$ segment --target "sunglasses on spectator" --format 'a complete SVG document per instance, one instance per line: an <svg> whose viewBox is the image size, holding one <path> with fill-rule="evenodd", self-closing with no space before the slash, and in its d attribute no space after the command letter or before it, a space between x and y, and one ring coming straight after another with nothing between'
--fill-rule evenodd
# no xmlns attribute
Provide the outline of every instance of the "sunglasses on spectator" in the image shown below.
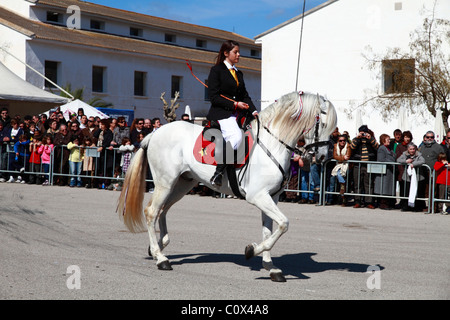
<svg viewBox="0 0 450 320"><path fill-rule="evenodd" d="M337 140L340 142L345 142L345 140Z"/></svg>
<svg viewBox="0 0 450 320"><path fill-rule="evenodd" d="M434 136L427 136L424 138L430 139L434 139Z"/></svg>

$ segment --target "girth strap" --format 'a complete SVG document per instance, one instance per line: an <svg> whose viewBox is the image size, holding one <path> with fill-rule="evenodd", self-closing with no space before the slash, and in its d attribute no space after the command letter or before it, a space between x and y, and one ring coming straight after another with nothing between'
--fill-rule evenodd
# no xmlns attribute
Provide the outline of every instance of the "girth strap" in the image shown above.
<svg viewBox="0 0 450 320"><path fill-rule="evenodd" d="M235 196L241 199L245 199L245 198L241 193L239 189L239 185L237 179L236 172L235 168L231 165L228 165L226 169L227 170L228 180L230 184L230 186Z"/></svg>

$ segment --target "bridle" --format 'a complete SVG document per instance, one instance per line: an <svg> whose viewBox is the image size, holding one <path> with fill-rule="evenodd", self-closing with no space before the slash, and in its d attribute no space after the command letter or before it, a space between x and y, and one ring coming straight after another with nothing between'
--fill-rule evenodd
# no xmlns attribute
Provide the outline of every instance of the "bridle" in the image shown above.
<svg viewBox="0 0 450 320"><path fill-rule="evenodd" d="M328 113L322 110L321 109L320 113L315 116L315 122L313 127L303 131L303 134L306 134L310 132L312 128L315 128L314 133L314 143L306 145L304 149L308 152L312 149L314 149L314 153L318 152L319 147L328 145L328 141L320 141L319 138L320 118L320 114L326 115ZM296 147L292 147L280 139L274 134L270 130L266 125L261 126L273 137L289 151L301 155L303 155L305 152L301 150ZM298 92L300 97L299 102L300 100L300 109L291 117L296 117L298 122L302 114L303 108L303 103L301 97L303 94L302 90ZM257 142L260 143L259 136L259 129L260 125L259 118L257 118L258 123L258 127ZM320 101L320 97L318 95L318 101Z"/></svg>
<svg viewBox="0 0 450 320"><path fill-rule="evenodd" d="M319 147L328 145L329 141L319 141L320 114L317 114L316 117L314 126L309 129L304 131L304 133L308 133L313 127L315 128L314 133L314 143L309 144L305 146L305 152L296 147L292 147L272 133L268 127L260 123L259 117L256 117L257 121L257 133L256 142L263 150L279 169L283 177L280 187L280 189L273 194L277 194L280 190L284 188L285 183L289 178L289 173L286 173L284 169L278 161L260 139L259 136L261 126L273 137L282 145L286 148L286 150L301 156L307 153L312 155L310 150L314 149L314 153L318 152ZM300 98L301 108L296 116L298 121L302 113L302 103ZM324 111L321 111L321 114L328 114ZM304 93L300 91L299 94L300 96Z"/></svg>

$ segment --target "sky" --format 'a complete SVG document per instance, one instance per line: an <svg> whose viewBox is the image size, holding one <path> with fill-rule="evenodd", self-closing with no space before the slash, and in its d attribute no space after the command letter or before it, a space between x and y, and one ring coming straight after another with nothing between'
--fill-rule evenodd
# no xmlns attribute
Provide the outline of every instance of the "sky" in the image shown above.
<svg viewBox="0 0 450 320"><path fill-rule="evenodd" d="M212 0L130 0L126 1L120 0L86 0L90 2L116 8L140 13L188 23L214 28L236 33L251 39L260 34L290 19L299 15L303 12L303 8L304 0L246 0L234 1ZM327 0L306 0L305 11L307 11L326 1Z"/></svg>

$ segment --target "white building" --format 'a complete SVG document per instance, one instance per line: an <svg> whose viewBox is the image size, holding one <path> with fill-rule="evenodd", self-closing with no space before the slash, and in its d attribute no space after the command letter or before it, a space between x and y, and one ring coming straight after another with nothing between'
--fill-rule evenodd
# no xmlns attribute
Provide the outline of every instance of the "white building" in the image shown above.
<svg viewBox="0 0 450 320"><path fill-rule="evenodd" d="M410 33L421 26L425 16L419 14L425 5L431 11L434 1L428 0L330 0L304 14L303 29L300 56L300 65L298 65L300 35L302 28L302 15L294 18L257 36L256 41L262 44L262 109L283 94L297 90L316 92L326 96L337 107L338 117L338 126L341 132L347 130L353 138L361 124L366 124L374 131L377 141L381 133L386 133L392 136L395 129L400 127L398 119L392 119L388 124L382 121L378 111L365 107L353 112L350 119L343 111L351 106L358 106L366 99L365 90L376 90L383 87L382 67L377 75L365 67L366 61L362 54L366 52L366 48L369 44L375 53L382 55L390 48L398 47L409 53ZM413 132L414 142L420 143L425 132L434 128L434 118L430 115L427 120L416 116L407 115L408 123L399 129ZM450 20L450 0L438 0L435 12L437 17ZM299 70L297 79L297 66Z"/></svg>
<svg viewBox="0 0 450 320"><path fill-rule="evenodd" d="M193 116L204 116L210 107L205 88L192 75L186 64L186 60L192 61L194 74L202 81L206 80L222 42L229 39L238 41L241 45L242 58L238 67L244 71L248 90L258 107L260 98L261 47L252 40L234 33L145 15L98 5L83 1L73 0L0 0L0 48L0 60L17 75L40 88L48 88L53 86L17 60L24 62L49 78L62 87L71 84L72 89L84 88L84 101L96 96L112 103L116 109L135 109L135 116L148 118L159 117L163 119L162 103L160 97L162 92L166 92L165 99L168 102L175 91L180 91L178 117L184 112L185 106L189 105ZM58 93L58 89L52 88L52 91Z"/></svg>

